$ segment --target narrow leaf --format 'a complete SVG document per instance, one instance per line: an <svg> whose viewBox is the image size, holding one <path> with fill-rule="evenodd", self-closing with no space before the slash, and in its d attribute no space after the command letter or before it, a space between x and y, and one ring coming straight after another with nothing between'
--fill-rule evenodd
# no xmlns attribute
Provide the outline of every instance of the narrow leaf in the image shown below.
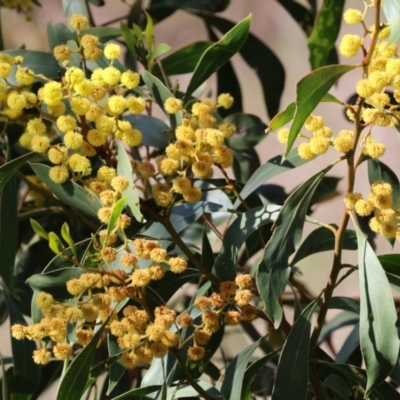
<svg viewBox="0 0 400 400"><path fill-rule="evenodd" d="M189 84L186 93L186 99L204 82L226 62L235 54L238 52L245 42L250 28L251 14L236 25L222 37L219 41L208 48L203 54L197 65Z"/></svg>
<svg viewBox="0 0 400 400"><path fill-rule="evenodd" d="M119 28L109 27L92 27L94 28L89 28L84 30L81 32L81 36L88 34L98 37L100 42L104 43L110 40L115 39L121 36L121 31Z"/></svg>
<svg viewBox="0 0 400 400"><path fill-rule="evenodd" d="M268 206L257 207L245 212L233 222L224 235L222 246L213 268L213 273L224 280L232 281L235 279L237 271L237 262L240 248L251 234L264 225L275 220L281 207L274 205L266 205Z"/></svg>
<svg viewBox="0 0 400 400"><path fill-rule="evenodd" d="M306 399L308 382L309 348L311 325L311 318L317 303L316 301L307 306L296 321L289 334L283 347L279 361L276 379L272 395L272 400L302 400Z"/></svg>
<svg viewBox="0 0 400 400"><path fill-rule="evenodd" d="M290 131L285 153L285 158L288 154L303 125L307 118L321 101L323 97L337 81L341 76L356 68L356 66L346 65L330 65L332 66L322 67L312 72L301 79L297 85L296 92L296 109L293 122Z"/></svg>
<svg viewBox="0 0 400 400"><path fill-rule="evenodd" d="M69 20L73 14L79 14L84 16L89 17L89 14L87 6L85 0L62 0L63 10L64 10L64 14Z"/></svg>
<svg viewBox="0 0 400 400"><path fill-rule="evenodd" d="M71 250L75 257L76 257L76 252L75 243L73 239L70 234L69 227L66 221L62 226L61 230L61 234L63 238L68 244L69 245Z"/></svg>
<svg viewBox="0 0 400 400"><path fill-rule="evenodd" d="M102 334L108 322L108 318L97 331L92 339L89 343L74 359L69 366L64 376L61 377L60 384L57 395L57 400L62 400L79 399L83 395L89 375L91 365L94 358L95 352Z"/></svg>
<svg viewBox="0 0 400 400"><path fill-rule="evenodd" d="M165 53L171 50L171 47L168 45L164 43L159 43L161 44L157 44L149 59L149 63L151 66L151 64L156 58Z"/></svg>
<svg viewBox="0 0 400 400"><path fill-rule="evenodd" d="M103 206L95 194L87 192L86 190L74 182L70 180L62 184L57 184L50 179L49 174L50 167L42 164L30 164L36 174L47 186L52 193L61 201L67 205L92 217L97 218L97 211Z"/></svg>
<svg viewBox="0 0 400 400"><path fill-rule="evenodd" d="M0 191L7 182L13 174L17 172L19 168L20 168L24 165L29 161L39 156L35 153L32 152L12 160L4 164L0 167Z"/></svg>
<svg viewBox="0 0 400 400"><path fill-rule="evenodd" d="M142 396L156 392L161 390L162 386L160 385L152 385L146 387L134 389L119 396L113 398L112 400L124 400L139 399L143 398Z"/></svg>
<svg viewBox="0 0 400 400"><path fill-rule="evenodd" d="M329 55L335 45L340 29L345 0L336 0L334 1L324 1L314 24L313 32L309 38L308 43L310 53L309 57L312 70L327 65Z"/></svg>
<svg viewBox="0 0 400 400"><path fill-rule="evenodd" d="M126 24L121 21L120 24L120 31L125 43L129 50L135 57L136 59L137 55L136 48L135 49L136 43L136 39L133 32Z"/></svg>
<svg viewBox="0 0 400 400"><path fill-rule="evenodd" d="M104 246L106 246L108 242L109 237L113 230L115 229L117 221L121 214L127 200L127 197L123 197L120 199L114 204L112 212L108 223L106 237L104 242Z"/></svg>
<svg viewBox="0 0 400 400"><path fill-rule="evenodd" d="M386 18L390 27L390 35L388 40L388 44L394 43L399 39L400 35L400 3L396 0L383 0L382 3L383 10Z"/></svg>
<svg viewBox="0 0 400 400"><path fill-rule="evenodd" d="M42 226L35 220L31 218L30 221L31 226L35 233L39 236L46 240L48 240L48 234Z"/></svg>
<svg viewBox="0 0 400 400"><path fill-rule="evenodd" d="M247 347L243 350L231 361L226 370L224 379L221 388L221 393L226 399L233 400L241 400L241 395L243 382L243 378L245 374L248 363L254 352L259 346L261 342L266 339L263 337L258 340Z"/></svg>
<svg viewBox="0 0 400 400"><path fill-rule="evenodd" d="M118 175L125 177L129 182L129 187L121 194L127 198L126 204L129 211L132 216L139 222L145 222L144 218L140 210L139 196L133 181L132 174L132 167L129 158L123 145L119 143L117 147L118 151L117 158L118 163L117 167L117 171Z"/></svg>
<svg viewBox="0 0 400 400"><path fill-rule="evenodd" d="M282 316L282 309L279 303L279 297L285 289L289 275L289 257L296 249L300 242L305 218L311 198L323 177L333 166L329 166L313 176L296 189L285 202L275 223L275 229L271 239L265 248L262 259L258 266L256 278L260 295L264 303L267 314L274 323L275 327L279 327Z"/></svg>
<svg viewBox="0 0 400 400"><path fill-rule="evenodd" d="M397 317L393 297L391 293L390 286L378 258L363 234L356 225L356 231L359 250L358 253L360 284L360 340L361 350L365 361L368 378L366 390L367 394L384 381L396 363L399 350L399 342L397 334L396 323Z"/></svg>

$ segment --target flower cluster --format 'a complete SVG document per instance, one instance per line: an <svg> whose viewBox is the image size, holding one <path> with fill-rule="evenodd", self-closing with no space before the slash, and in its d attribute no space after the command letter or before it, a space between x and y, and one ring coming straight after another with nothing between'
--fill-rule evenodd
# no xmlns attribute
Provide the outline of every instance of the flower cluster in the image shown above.
<svg viewBox="0 0 400 400"><path fill-rule="evenodd" d="M400 228L398 224L400 213L399 204L394 204L393 199L393 188L389 183L382 181L376 181L371 186L371 192L365 200L363 198L361 193L347 193L344 200L346 207L350 210L354 210L359 216L373 216L369 221L369 225L372 231L382 234L385 238L395 238L400 242Z"/></svg>

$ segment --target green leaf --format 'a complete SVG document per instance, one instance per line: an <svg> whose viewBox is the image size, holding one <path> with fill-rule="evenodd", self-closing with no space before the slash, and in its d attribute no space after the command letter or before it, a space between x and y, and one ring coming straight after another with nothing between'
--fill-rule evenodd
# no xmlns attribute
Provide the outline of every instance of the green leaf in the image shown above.
<svg viewBox="0 0 400 400"><path fill-rule="evenodd" d="M283 163L281 163L282 158L281 154L269 160L257 169L247 182L243 188L240 193L241 196L244 200L259 188L259 187L272 178L284 172L289 170L300 166L306 163L307 161L300 158L297 152L297 149L292 149L290 153ZM236 199L234 206L235 209L241 204L239 199Z"/></svg>
<svg viewBox="0 0 400 400"><path fill-rule="evenodd" d="M14 292L14 272L15 258L18 247L18 214L17 210L18 198L18 183L16 177L13 175L3 187L0 193L0 253L1 257L0 268L0 275L3 282L11 292Z"/></svg>
<svg viewBox="0 0 400 400"><path fill-rule="evenodd" d="M296 103L292 101L286 108L286 109L280 112L274 116L270 122L270 124L266 131L268 134L270 131L274 131L280 128L292 120L295 114L296 108ZM323 97L320 102L326 102L335 103L340 105L345 106L345 104L329 93L326 93Z"/></svg>
<svg viewBox="0 0 400 400"><path fill-rule="evenodd" d="M171 46L168 45L164 43L159 43L161 44L157 44L149 59L149 64L151 64L156 58L165 53L171 50Z"/></svg>
<svg viewBox="0 0 400 400"><path fill-rule="evenodd" d="M335 237L332 231L324 227L320 227L311 232L308 237L304 240L296 253L290 264L295 265L301 260L313 254L326 251L332 250L334 249ZM357 244L356 235L354 231L350 230L346 230L343 241L343 249L348 250L357 250Z"/></svg>
<svg viewBox="0 0 400 400"><path fill-rule="evenodd" d="M208 270L211 271L215 261L215 258L211 244L207 235L207 226L208 225L204 224L202 238L202 245L201 260L202 264L207 267Z"/></svg>
<svg viewBox="0 0 400 400"><path fill-rule="evenodd" d="M85 16L89 18L89 14L87 6L85 0L62 0L63 9L64 11L64 15L68 18L66 19L70 19L73 14L79 14Z"/></svg>
<svg viewBox="0 0 400 400"><path fill-rule="evenodd" d="M34 350L36 350L36 346L35 342L26 340L17 340L11 336L11 347L13 359L14 373L14 380L18 385L18 392L25 394L30 394L34 392L38 385L40 376L40 366L34 363L32 356ZM26 326L28 325L7 288L3 286L1 288L4 294L9 314L10 321L10 325L19 324Z"/></svg>
<svg viewBox="0 0 400 400"><path fill-rule="evenodd" d="M145 387L134 389L119 396L113 398L112 400L123 400L140 399L145 395L153 393L161 390L162 386L160 385L153 385Z"/></svg>
<svg viewBox="0 0 400 400"><path fill-rule="evenodd" d="M53 232L49 232L49 246L52 251L57 255L61 254L61 253L64 249L65 248L60 238Z"/></svg>
<svg viewBox="0 0 400 400"><path fill-rule="evenodd" d="M246 370L248 363L254 352L259 346L261 342L265 340L265 337L261 337L261 338L247 347L238 354L229 364L225 372L225 376L221 388L221 393L226 399L233 400L241 400L241 394L242 390L243 380Z"/></svg>
<svg viewBox="0 0 400 400"><path fill-rule="evenodd" d="M27 67L33 70L35 74L42 74L48 78L55 80L59 80L59 75L60 67L57 61L54 57L52 53L30 50L19 49L17 50L8 50L5 52L13 57L18 55L23 57L24 60L22 64L23 67ZM16 67L14 66L12 70L11 74L7 79L10 83L17 86L19 85L15 78ZM36 78L35 81L41 81L41 78Z"/></svg>
<svg viewBox="0 0 400 400"><path fill-rule="evenodd" d="M82 31L81 32L81 36L88 34L98 37L100 42L104 43L117 38L121 36L121 31L119 28L109 27L92 27L94 28L89 28Z"/></svg>
<svg viewBox="0 0 400 400"><path fill-rule="evenodd" d="M296 109L293 122L291 126L284 156L286 157L291 149L303 125L307 118L321 101L323 97L337 81L341 76L356 68L356 66L348 65L331 65L315 70L301 79L297 85L296 92Z"/></svg>
<svg viewBox="0 0 400 400"><path fill-rule="evenodd" d="M146 16L147 22L145 30L146 43L147 47L148 53L151 54L153 50L153 21L150 15L150 14L145 11L144 12Z"/></svg>
<svg viewBox="0 0 400 400"><path fill-rule="evenodd" d="M112 212L108 223L106 237L104 242L104 246L106 246L108 242L109 237L113 230L115 229L117 221L121 214L124 208L127 201L127 197L122 197L114 204Z"/></svg>
<svg viewBox="0 0 400 400"><path fill-rule="evenodd" d="M346 326L358 324L359 320L359 314L351 311L345 311L338 314L328 321L323 327L320 334L319 339L320 343L324 342L336 330Z"/></svg>
<svg viewBox="0 0 400 400"><path fill-rule="evenodd" d="M69 267L67 268L63 268L44 273L32 275L25 281L31 288L40 292L43 291L47 293L51 294L57 299L66 299L74 297L66 290L66 284L69 280L79 278L81 274L87 272L85 269L74 267Z"/></svg>
<svg viewBox="0 0 400 400"><path fill-rule="evenodd" d="M131 215L139 222L145 222L144 218L140 210L139 196L133 181L132 174L132 167L129 159L125 149L122 144L119 143L117 147L118 151L117 158L118 163L117 167L117 171L118 175L126 178L129 182L129 187L121 194L127 198L127 207Z"/></svg>
<svg viewBox="0 0 400 400"><path fill-rule="evenodd" d="M314 301L305 308L293 326L287 338L282 350L279 361L276 379L271 400L303 400L307 397L308 375L309 353L309 348L311 325L311 317L318 302Z"/></svg>
<svg viewBox="0 0 400 400"><path fill-rule="evenodd" d="M44 238L42 239L48 240L48 234L42 226L35 220L31 218L30 221L31 226L34 231L38 236Z"/></svg>
<svg viewBox="0 0 400 400"><path fill-rule="evenodd" d="M61 230L61 234L63 238L68 244L74 256L77 257L76 249L75 247L75 243L73 239L70 234L69 227L66 221L62 226Z"/></svg>
<svg viewBox="0 0 400 400"><path fill-rule="evenodd" d="M39 157L38 156L37 153L32 152L24 155L20 157L14 159L0 166L0 191L7 182L18 170L20 168L24 165L29 161Z"/></svg>
<svg viewBox="0 0 400 400"><path fill-rule="evenodd" d="M265 45L265 43L249 32L246 42L240 50L240 54L252 70L253 69L259 78L268 114L271 118L278 113L280 100L284 89L285 73L283 66L273 51ZM210 24L214 26L219 30L224 33L233 27L233 23L225 19L211 15L200 15Z"/></svg>
<svg viewBox="0 0 400 400"><path fill-rule="evenodd" d="M336 0L334 1L324 1L315 22L313 31L308 40L308 46L310 53L309 57L311 68L314 69L325 66L327 63L329 54L334 47L339 33L345 0Z"/></svg>
<svg viewBox="0 0 400 400"><path fill-rule="evenodd" d="M127 120L137 129L141 131L143 136L141 144L157 148L163 149L169 144L173 137L170 130L169 126L164 122L158 118L152 116L144 115L134 115L132 114L125 117L125 120Z"/></svg>
<svg viewBox="0 0 400 400"><path fill-rule="evenodd" d="M265 365L269 361L277 355L278 351L273 352L268 354L260 358L256 361L251 364L246 370L243 379L243 383L241 395L240 399L251 399L251 387L255 379Z"/></svg>
<svg viewBox="0 0 400 400"><path fill-rule="evenodd" d="M224 280L231 281L235 280L237 272L237 262L240 248L251 234L264 225L275 220L281 207L274 205L265 206L254 208L247 211L237 218L229 227L224 236L222 246L214 264L213 273Z"/></svg>
<svg viewBox="0 0 400 400"><path fill-rule="evenodd" d="M228 139L229 147L235 150L245 150L254 148L259 142L265 138L265 130L267 126L260 118L254 115L241 113L232 114L223 121L231 123L235 125L238 133L234 135Z"/></svg>
<svg viewBox="0 0 400 400"><path fill-rule="evenodd" d="M289 275L289 257L296 249L299 245L301 238L304 222L311 198L323 177L330 170L332 166L328 166L307 180L300 186L289 196L281 210L275 223L275 229L271 238L266 247L261 261L258 266L256 278L259 291L265 306L266 313L274 323L275 327L279 327L282 316L282 309L279 301L279 297L285 289Z"/></svg>
<svg viewBox="0 0 400 400"><path fill-rule="evenodd" d="M327 379L323 382L324 387L332 389L334 391L345 399L348 399L353 397L353 391L350 385L344 379L337 375L331 374L333 375L329 375Z"/></svg>
<svg viewBox="0 0 400 400"><path fill-rule="evenodd" d="M160 60L160 65L161 63L163 71L167 76L174 75L179 75L193 72L203 53L211 46L212 42L195 42L184 47L168 55ZM161 73L159 65L155 64L152 70L152 72L155 76L160 77Z"/></svg>
<svg viewBox="0 0 400 400"><path fill-rule="evenodd" d="M251 15L249 15L230 30L217 42L208 48L203 54L197 65L189 84L186 93L185 98L188 99L193 92L237 52L245 43L250 27Z"/></svg>
<svg viewBox="0 0 400 400"><path fill-rule="evenodd" d="M49 47L53 51L56 46L60 45L64 45L70 40L74 40L74 35L71 31L66 25L62 23L58 23L54 24L50 22L47 25L47 35Z"/></svg>
<svg viewBox="0 0 400 400"><path fill-rule="evenodd" d="M98 343L108 322L109 318L103 323L87 346L76 356L69 366L65 373L61 378L61 379L57 394L57 400L64 400L79 399L83 395L89 375L91 365L94 358Z"/></svg>
<svg viewBox="0 0 400 400"><path fill-rule="evenodd" d="M360 284L360 340L361 350L365 361L368 378L366 390L367 394L384 381L396 363L399 351L399 342L397 334L396 323L397 317L393 299L388 281L380 263L374 251L359 228L356 225L356 231L359 250L358 253Z"/></svg>
<svg viewBox="0 0 400 400"><path fill-rule="evenodd" d="M378 256L379 261L382 267L385 271L385 272L398 276L400 276L400 254L385 254L387 255L382 255Z"/></svg>
<svg viewBox="0 0 400 400"><path fill-rule="evenodd" d="M182 123L183 114L181 110L175 114L169 114L165 111L164 106L165 101L170 97L174 97L173 95L158 78L151 74L147 71L142 71L142 77L147 87L153 95L154 99L160 107L169 118L172 126L174 128Z"/></svg>
<svg viewBox="0 0 400 400"><path fill-rule="evenodd" d="M108 384L107 395L111 393L122 377L122 376L126 370L119 362L115 362L110 365L109 370ZM108 352L110 357L114 356L121 353L121 350L117 343L117 338L112 335L108 332L107 338Z"/></svg>
<svg viewBox="0 0 400 400"><path fill-rule="evenodd" d="M172 400L181 398L188 399L198 398L199 394L191 385L185 384L180 384L179 386L173 387L168 387L166 395L168 400ZM220 398L220 391L214 386L209 383L199 380L195 381L208 393L211 398Z"/></svg>
<svg viewBox="0 0 400 400"><path fill-rule="evenodd" d="M120 25L120 31L126 45L131 53L137 58L137 54L136 47L137 39L134 34L132 30L123 22L121 20Z"/></svg>
<svg viewBox="0 0 400 400"><path fill-rule="evenodd" d="M390 28L390 35L388 40L388 44L394 43L399 39L400 35L400 4L395 0L383 0L382 3L383 10L387 21Z"/></svg>
<svg viewBox="0 0 400 400"><path fill-rule="evenodd" d="M92 217L97 218L97 211L103 206L95 194L87 192L86 190L74 182L70 180L62 184L57 184L50 179L49 174L50 167L45 165L32 163L30 166L36 174L47 186L52 193L61 201L65 204Z"/></svg>
<svg viewBox="0 0 400 400"><path fill-rule="evenodd" d="M396 205L399 203L400 197L400 183L398 178L395 172L394 172L385 164L382 161L374 159L368 159L367 163L368 165L368 176L370 185L377 181L384 181L392 185L393 191L392 198L393 196L393 204Z"/></svg>

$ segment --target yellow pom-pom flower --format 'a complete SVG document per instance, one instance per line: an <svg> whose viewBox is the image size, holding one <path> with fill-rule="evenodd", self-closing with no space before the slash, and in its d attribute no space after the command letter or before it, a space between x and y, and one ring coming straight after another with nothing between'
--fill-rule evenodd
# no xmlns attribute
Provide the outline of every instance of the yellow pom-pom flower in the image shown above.
<svg viewBox="0 0 400 400"><path fill-rule="evenodd" d="M123 96L119 95L113 95L108 99L106 107L109 114L118 115L122 114L125 110L127 106L127 101Z"/></svg>
<svg viewBox="0 0 400 400"><path fill-rule="evenodd" d="M323 154L327 152L329 148L330 144L330 140L328 138L321 136L316 136L312 138L311 139L309 143L309 144L311 152L317 155Z"/></svg>
<svg viewBox="0 0 400 400"><path fill-rule="evenodd" d="M287 128L283 128L279 130L277 134L277 138L280 143L284 145L287 143L289 135L290 130Z"/></svg>
<svg viewBox="0 0 400 400"><path fill-rule="evenodd" d="M345 57L350 58L355 56L358 52L361 46L362 42L362 40L360 36L351 34L347 34L342 37L342 39L339 48L340 53Z"/></svg>
<svg viewBox="0 0 400 400"><path fill-rule="evenodd" d="M73 14L70 19L70 26L75 29L79 31L86 29L88 25L88 20L85 16L78 14Z"/></svg>
<svg viewBox="0 0 400 400"><path fill-rule="evenodd" d="M45 124L43 123L41 118L33 118L27 123L26 130L29 134L34 135L44 135L47 129Z"/></svg>
<svg viewBox="0 0 400 400"><path fill-rule="evenodd" d="M116 68L112 66L105 68L102 73L102 78L107 85L113 86L117 85L120 80L121 76L121 72Z"/></svg>
<svg viewBox="0 0 400 400"><path fill-rule="evenodd" d="M88 175L91 173L91 164L89 159L84 156L82 156L78 154L74 154L69 158L68 163L73 172L81 173L83 176Z"/></svg>
<svg viewBox="0 0 400 400"><path fill-rule="evenodd" d="M56 122L58 129L62 132L67 132L75 129L77 125L77 121L76 120L73 116L68 115L64 116L65 115L58 117Z"/></svg>
<svg viewBox="0 0 400 400"><path fill-rule="evenodd" d="M343 15L344 20L347 24L352 25L358 24L358 23L362 22L363 18L362 12L360 10L349 8L351 9L347 9Z"/></svg>
<svg viewBox="0 0 400 400"><path fill-rule="evenodd" d="M219 95L217 99L217 106L219 107L223 107L224 109L228 109L231 107L232 107L234 100L232 96L228 93L223 93Z"/></svg>
<svg viewBox="0 0 400 400"><path fill-rule="evenodd" d="M140 97L130 97L127 101L127 106L129 110L132 114L139 114L143 112L146 106L146 100Z"/></svg>
<svg viewBox="0 0 400 400"><path fill-rule="evenodd" d="M31 147L33 151L39 153L43 153L47 152L47 151L50 146L50 141L48 137L46 136L34 135L31 142Z"/></svg>
<svg viewBox="0 0 400 400"><path fill-rule="evenodd" d="M121 84L127 88L128 89L133 89L139 85L140 80L140 76L138 73L128 70L124 72L123 72L121 76Z"/></svg>
<svg viewBox="0 0 400 400"><path fill-rule="evenodd" d="M67 180L69 176L69 172L67 167L65 165L61 165L59 166L55 166L49 169L49 176L52 181L58 184L62 184L63 183Z"/></svg>
<svg viewBox="0 0 400 400"><path fill-rule="evenodd" d="M11 65L5 62L0 62L0 78L8 78L11 72Z"/></svg>
<svg viewBox="0 0 400 400"><path fill-rule="evenodd" d="M164 103L164 108L166 112L170 114L174 114L182 110L182 100L174 98L175 97L169 97Z"/></svg>
<svg viewBox="0 0 400 400"><path fill-rule="evenodd" d="M110 43L106 45L104 49L104 55L107 59L112 60L118 59L120 57L121 53L121 48L118 44Z"/></svg>
<svg viewBox="0 0 400 400"><path fill-rule="evenodd" d="M75 150L79 149L82 146L83 142L83 137L80 133L73 131L68 131L64 136L63 140L66 147Z"/></svg>
<svg viewBox="0 0 400 400"><path fill-rule="evenodd" d="M300 145L298 148L298 154L300 157L301 158L305 160L310 160L316 157L316 154L311 151L309 143L306 142L301 144Z"/></svg>

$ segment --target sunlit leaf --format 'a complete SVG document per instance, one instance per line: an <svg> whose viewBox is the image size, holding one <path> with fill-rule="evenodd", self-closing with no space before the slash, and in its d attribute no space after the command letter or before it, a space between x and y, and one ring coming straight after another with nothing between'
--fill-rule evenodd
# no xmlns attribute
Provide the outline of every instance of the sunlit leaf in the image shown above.
<svg viewBox="0 0 400 400"><path fill-rule="evenodd" d="M280 324L282 316L282 309L279 301L279 297L285 289L289 276L289 257L296 249L300 243L305 218L309 205L310 200L324 175L331 169L330 165L307 180L292 193L286 201L279 214L275 224L275 228L272 237L265 248L262 259L258 266L256 278L259 291L265 306L266 313L271 319L277 328Z"/></svg>
<svg viewBox="0 0 400 400"><path fill-rule="evenodd" d="M360 281L360 338L361 350L365 361L368 378L366 390L367 394L384 381L396 363L399 350L399 342L397 334L396 323L397 317L393 298L388 281L380 263L374 251L359 228L356 226L356 231L359 251L358 252L359 271Z"/></svg>
<svg viewBox="0 0 400 400"><path fill-rule="evenodd" d="M109 221L107 225L107 230L106 237L104 241L105 246L108 242L109 237L112 232L116 227L116 223L122 212L127 200L127 197L123 197L120 199L114 204L112 212Z"/></svg>
<svg viewBox="0 0 400 400"><path fill-rule="evenodd" d="M292 327L284 345L280 356L276 378L271 400L304 400L307 395L309 358L309 347L311 327L311 317L318 302L311 302L303 311Z"/></svg>
<svg viewBox="0 0 400 400"><path fill-rule="evenodd" d="M337 81L341 76L356 68L356 66L348 65L331 65L315 70L301 79L297 85L296 92L296 109L293 122L291 126L289 136L284 155L286 157L288 154L303 125L307 118L321 101L323 97Z"/></svg>

